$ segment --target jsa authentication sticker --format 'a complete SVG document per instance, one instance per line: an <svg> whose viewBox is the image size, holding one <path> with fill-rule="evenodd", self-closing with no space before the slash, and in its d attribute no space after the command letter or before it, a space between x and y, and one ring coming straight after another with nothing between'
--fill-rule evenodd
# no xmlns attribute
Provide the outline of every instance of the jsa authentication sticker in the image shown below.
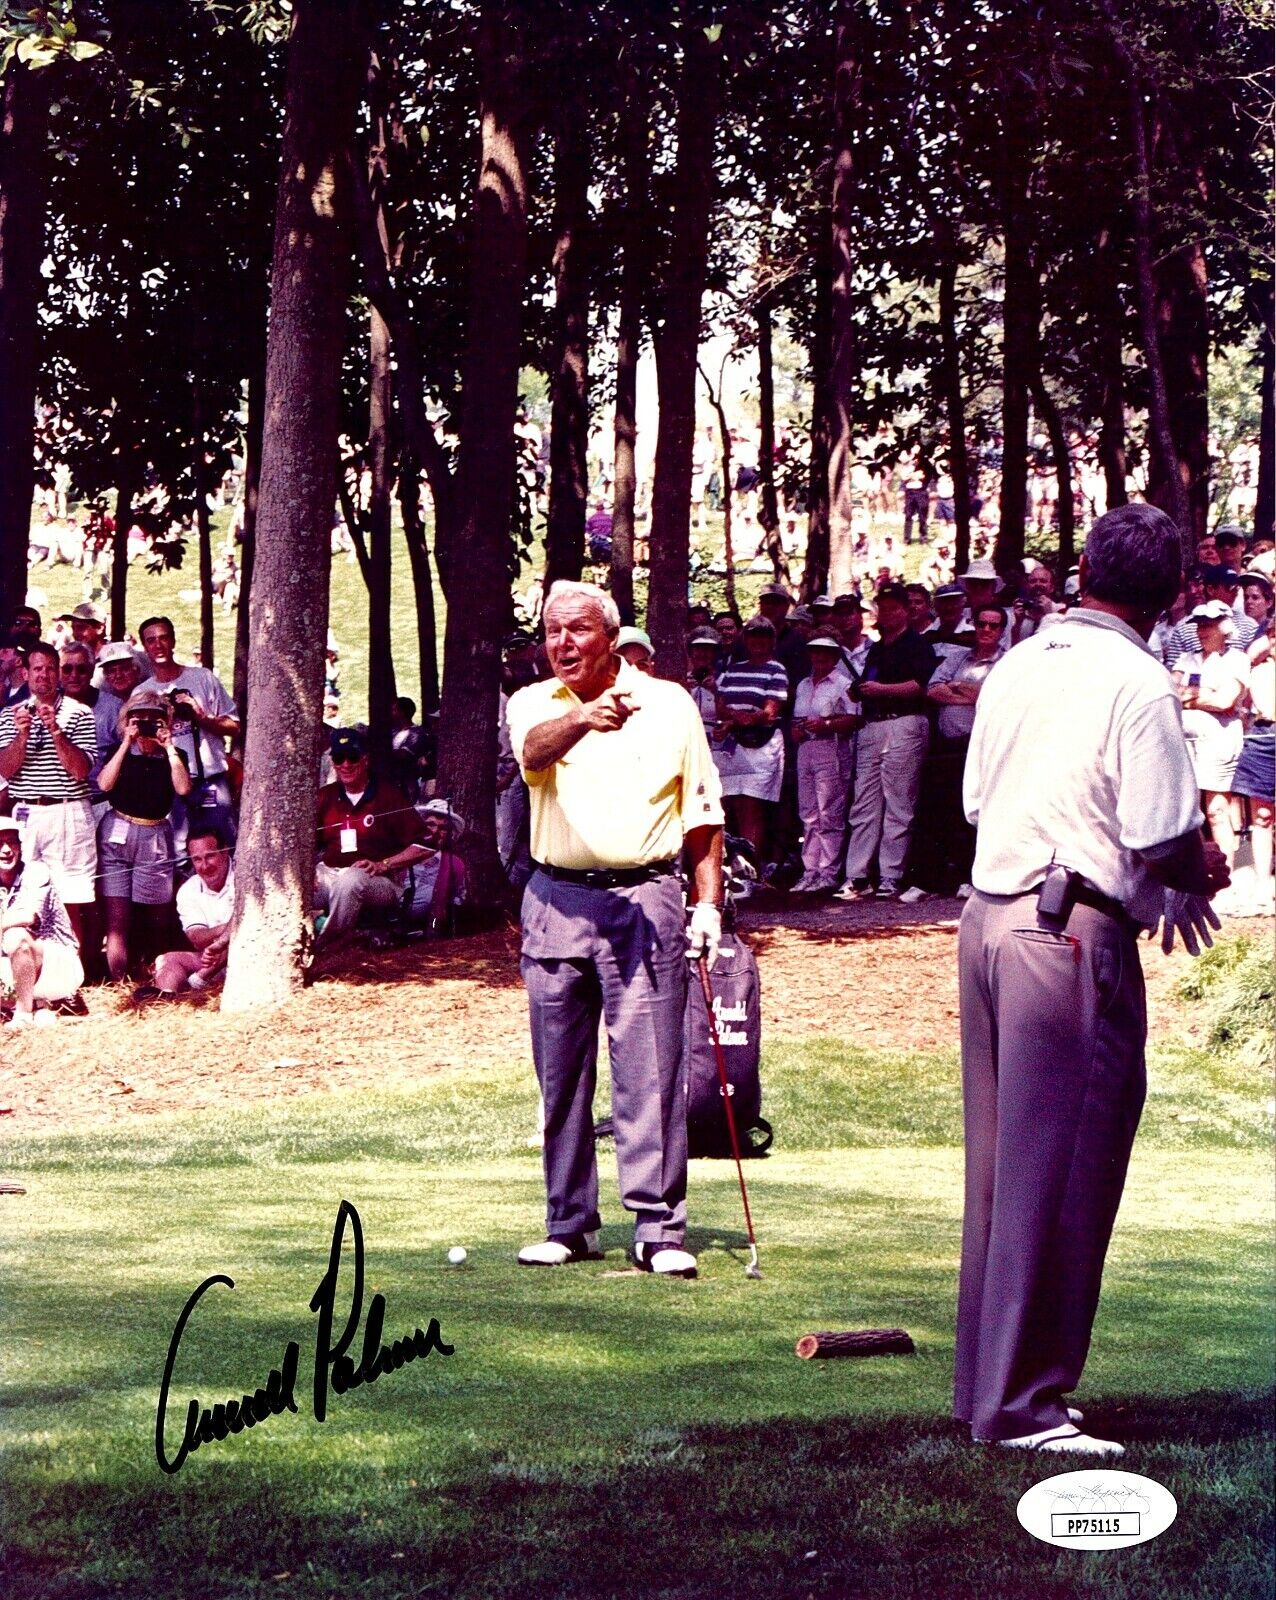
<svg viewBox="0 0 1276 1600"><path fill-rule="evenodd" d="M1145 1542L1162 1534L1177 1517L1177 1504L1172 1492L1151 1479L1128 1471L1091 1469L1055 1475L1034 1485L1018 1500L1017 1511L1018 1522L1034 1537L1057 1547L1090 1550L1114 1549Z"/></svg>

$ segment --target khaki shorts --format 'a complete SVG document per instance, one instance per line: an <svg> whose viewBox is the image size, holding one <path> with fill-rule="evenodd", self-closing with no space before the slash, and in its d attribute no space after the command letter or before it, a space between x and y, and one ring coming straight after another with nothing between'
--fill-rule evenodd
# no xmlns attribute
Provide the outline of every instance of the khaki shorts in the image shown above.
<svg viewBox="0 0 1276 1600"><path fill-rule="evenodd" d="M95 900L97 860L96 831L91 803L87 799L48 806L31 805L22 827L23 852L26 860L43 862L48 868L53 885L65 905L91 903ZM23 802L16 802L15 809L20 814Z"/></svg>
<svg viewBox="0 0 1276 1600"><path fill-rule="evenodd" d="M77 949L67 944L37 940L42 960L41 969L34 988L34 999L50 1003L72 999L84 982L84 972ZM14 983L9 957L0 954L0 981L11 988Z"/></svg>

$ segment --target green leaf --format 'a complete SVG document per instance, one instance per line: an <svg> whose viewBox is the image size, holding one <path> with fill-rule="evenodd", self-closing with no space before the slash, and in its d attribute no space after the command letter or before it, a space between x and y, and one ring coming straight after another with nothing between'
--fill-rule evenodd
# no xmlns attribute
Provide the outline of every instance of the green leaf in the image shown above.
<svg viewBox="0 0 1276 1600"><path fill-rule="evenodd" d="M710 25L704 27L704 33L706 40L711 44L716 44L720 38L723 30L723 26L720 22Z"/></svg>
<svg viewBox="0 0 1276 1600"><path fill-rule="evenodd" d="M88 60L103 52L104 47L100 44L88 41L76 40L70 47L70 52L74 59L78 61Z"/></svg>

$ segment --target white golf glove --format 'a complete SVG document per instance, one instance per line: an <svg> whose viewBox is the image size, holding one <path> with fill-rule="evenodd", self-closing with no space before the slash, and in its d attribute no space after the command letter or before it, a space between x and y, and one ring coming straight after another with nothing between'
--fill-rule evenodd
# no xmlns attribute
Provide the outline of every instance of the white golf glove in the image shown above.
<svg viewBox="0 0 1276 1600"><path fill-rule="evenodd" d="M722 918L720 910L710 903L702 902L693 905L687 931L688 943L687 958L695 963L703 955L710 971L716 963L722 934Z"/></svg>
<svg viewBox="0 0 1276 1600"><path fill-rule="evenodd" d="M1161 922L1161 946L1164 953L1169 954L1173 947L1176 929L1189 954L1194 957L1200 955L1200 945L1197 939L1197 933L1206 947L1213 947L1209 928L1221 929L1221 923L1207 896L1176 891L1167 888L1164 892L1164 904Z"/></svg>

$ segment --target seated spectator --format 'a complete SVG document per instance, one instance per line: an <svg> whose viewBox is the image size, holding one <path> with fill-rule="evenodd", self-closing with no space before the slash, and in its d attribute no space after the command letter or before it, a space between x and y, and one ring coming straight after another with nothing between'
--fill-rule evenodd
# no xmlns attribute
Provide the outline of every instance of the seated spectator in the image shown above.
<svg viewBox="0 0 1276 1600"><path fill-rule="evenodd" d="M654 650L649 636L644 630L631 626L620 628L616 641L615 648L622 658L638 670L650 675L654 675Z"/></svg>
<svg viewBox="0 0 1276 1600"><path fill-rule="evenodd" d="M220 834L212 828L197 828L188 841L188 855L195 874L177 890L177 913L191 950L166 952L156 960L155 985L162 993L175 994L187 989L201 992L223 983L234 908L234 878L231 851Z"/></svg>
<svg viewBox="0 0 1276 1600"><path fill-rule="evenodd" d="M464 903L466 878L464 862L455 847L464 829L463 820L446 800L437 797L420 808L422 853L409 867L407 889L404 899L404 914L411 925L424 927L433 935L444 936L452 931L453 913Z"/></svg>
<svg viewBox="0 0 1276 1600"><path fill-rule="evenodd" d="M62 902L52 884L49 869L41 862L24 863L20 828L15 818L0 818L0 980L14 990L14 1011L10 1026L16 1029L55 1021L51 1011L36 1009L72 999L84 981L76 937Z"/></svg>
<svg viewBox="0 0 1276 1600"><path fill-rule="evenodd" d="M174 837L168 818L176 799L190 792L191 780L185 756L172 739L169 699L150 687L137 688L120 715L120 744L98 773L97 783L109 806L98 827L99 890L106 910L106 956L111 979L116 982L128 975L133 906L150 934L152 949L162 931L162 916L174 897Z"/></svg>
<svg viewBox="0 0 1276 1600"><path fill-rule="evenodd" d="M358 729L340 729L331 738L331 756L336 778L319 791L316 817L318 862L316 868L315 896L318 909L327 914L318 934L317 949L330 951L351 936L364 913L379 913L383 919L399 907L404 888L407 867L424 858L420 819L402 791L371 776L366 736Z"/></svg>

